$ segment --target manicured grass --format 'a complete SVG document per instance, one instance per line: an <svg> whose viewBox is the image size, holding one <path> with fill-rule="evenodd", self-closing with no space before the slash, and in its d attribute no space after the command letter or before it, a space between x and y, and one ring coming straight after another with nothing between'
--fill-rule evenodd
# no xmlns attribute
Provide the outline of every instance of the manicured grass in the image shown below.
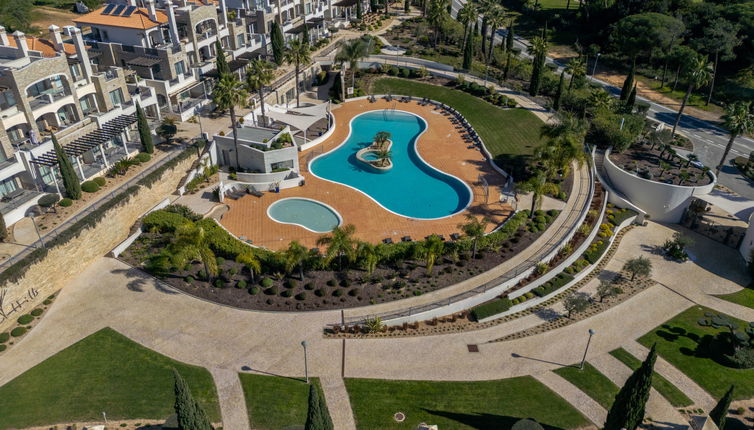
<svg viewBox="0 0 754 430"><path fill-rule="evenodd" d="M683 407L690 406L693 402L681 391L657 372L653 372L652 383L653 387L674 406L679 407ZM637 369L641 365L641 361L622 348L619 348L609 353L633 370Z"/></svg>
<svg viewBox="0 0 754 430"><path fill-rule="evenodd" d="M583 371L576 367L564 367L554 370L555 373L573 384L605 408L609 409L612 404L619 389L611 380L601 373L589 363L585 363Z"/></svg>
<svg viewBox="0 0 754 430"><path fill-rule="evenodd" d="M162 419L174 413L174 381L172 369L176 368L188 383L195 397L215 422L220 421L220 417L216 391L212 377L206 369L178 362L144 347L109 328L105 328L72 345L37 365L0 388L0 428L17 428L67 422L101 420L103 410L110 419L124 419L139 418Z"/></svg>
<svg viewBox="0 0 754 430"><path fill-rule="evenodd" d="M724 295L717 295L718 298L751 308L754 308L754 289L749 288L745 288L737 292Z"/></svg>
<svg viewBox="0 0 754 430"><path fill-rule="evenodd" d="M723 330L700 326L697 321L704 318L704 312L718 313L707 308L696 306L683 312L640 338L639 342L648 347L656 342L659 355L683 372L716 398L721 397L732 383L737 387L734 395L736 399L748 399L754 397L754 369L739 369L728 367L715 361L704 348L697 348L701 344L709 344L713 336ZM732 318L741 327L745 327L748 323Z"/></svg>
<svg viewBox="0 0 754 430"><path fill-rule="evenodd" d="M378 380L370 379L345 379L345 382L358 429L415 429L419 423L437 424L440 429L509 429L519 418L532 417L549 429L569 429L589 425L588 421L570 404L532 377L521 377L494 381L454 382ZM397 412L402 412L407 416L403 423L394 422L393 415Z"/></svg>
<svg viewBox="0 0 754 430"><path fill-rule="evenodd" d="M306 423L309 387L303 379L243 373L239 374L244 393L247 407L250 417L251 428L263 430L277 430L293 426L302 426ZM324 401L318 378L310 378L311 383L315 384L320 391L320 399Z"/></svg>
<svg viewBox="0 0 754 430"><path fill-rule="evenodd" d="M428 97L452 106L464 115L481 137L497 163L502 166L520 164L524 164L536 147L545 142L540 136L540 132L543 122L529 111L522 109L501 109L477 97L455 89L408 80L395 78L383 78L374 82L371 93L380 94L408 95L416 97Z"/></svg>

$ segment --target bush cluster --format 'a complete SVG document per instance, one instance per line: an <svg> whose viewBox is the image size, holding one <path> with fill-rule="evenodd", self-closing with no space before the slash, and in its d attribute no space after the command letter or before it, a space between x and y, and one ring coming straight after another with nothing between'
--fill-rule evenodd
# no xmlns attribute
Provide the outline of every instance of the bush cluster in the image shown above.
<svg viewBox="0 0 754 430"><path fill-rule="evenodd" d="M534 294L539 297L543 297L557 290L573 280L574 277L566 273L561 273L555 277L555 278L536 288L533 291Z"/></svg>
<svg viewBox="0 0 754 430"><path fill-rule="evenodd" d="M82 191L89 193L93 193L99 191L99 186L96 182L92 181L86 181L81 184L81 187Z"/></svg>
<svg viewBox="0 0 754 430"><path fill-rule="evenodd" d="M482 304L471 309L471 316L478 321L486 318L509 310L512 305L512 303L510 299L506 297L502 297Z"/></svg>

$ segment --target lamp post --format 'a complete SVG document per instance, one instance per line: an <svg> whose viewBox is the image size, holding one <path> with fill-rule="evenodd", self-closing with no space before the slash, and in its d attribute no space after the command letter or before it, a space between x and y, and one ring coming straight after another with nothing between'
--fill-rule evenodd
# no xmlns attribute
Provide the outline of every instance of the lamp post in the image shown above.
<svg viewBox="0 0 754 430"><path fill-rule="evenodd" d="M34 226L36 232L38 236L39 241L42 248L45 248L45 245L37 225L35 219L35 215L36 215L33 211L30 215L30 217Z"/></svg>
<svg viewBox="0 0 754 430"><path fill-rule="evenodd" d="M307 346L308 344L305 340L301 342L304 352L304 357L305 373L306 383L309 384L308 368L307 353Z"/></svg>
<svg viewBox="0 0 754 430"><path fill-rule="evenodd" d="M587 354L591 340L592 336L596 333L593 329L589 329L588 331L589 337L587 343L582 360L580 366L580 370L583 370Z"/></svg>
<svg viewBox="0 0 754 430"><path fill-rule="evenodd" d="M103 411L102 414L105 421L106 426L108 423L107 417L106 416L106 412Z"/></svg>
<svg viewBox="0 0 754 430"><path fill-rule="evenodd" d="M593 67L592 78L593 82L595 79L595 75L598 62L599 58L601 55L601 53L597 53L596 56L595 62Z"/></svg>

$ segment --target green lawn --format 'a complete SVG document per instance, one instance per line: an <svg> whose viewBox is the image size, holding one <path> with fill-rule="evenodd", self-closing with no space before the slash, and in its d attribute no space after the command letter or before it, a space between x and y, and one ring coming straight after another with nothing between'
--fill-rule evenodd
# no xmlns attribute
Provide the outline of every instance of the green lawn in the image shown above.
<svg viewBox="0 0 754 430"><path fill-rule="evenodd" d="M737 292L723 295L716 296L719 298L725 300L744 306L751 308L754 308L754 289L749 288L745 288Z"/></svg>
<svg viewBox="0 0 754 430"><path fill-rule="evenodd" d="M345 382L358 429L414 429L420 423L437 424L440 429L474 429L489 430L508 429L521 417L531 417L543 424L546 429L569 429L589 425L588 421L570 404L532 377L521 377L494 381L458 382L410 381L363 379L346 379ZM407 416L403 423L394 422L393 415L397 412L402 412Z"/></svg>
<svg viewBox="0 0 754 430"><path fill-rule="evenodd" d="M263 430L277 430L292 426L303 426L306 422L308 403L309 386L304 382L303 378L299 379L275 376L241 373L239 375L243 389L252 428ZM311 382L317 386L320 391L318 378L310 378ZM322 402L325 396L321 395Z"/></svg>
<svg viewBox="0 0 754 430"><path fill-rule="evenodd" d="M542 121L529 111L522 109L501 109L481 99L461 91L445 87L396 78L382 78L374 82L371 93L380 94L410 95L416 97L428 97L452 106L464 115L481 137L497 163L503 168L524 165L536 147L545 142L540 136Z"/></svg>
<svg viewBox="0 0 754 430"><path fill-rule="evenodd" d="M143 347L111 329L105 328L91 335L42 362L0 388L0 428L17 428L67 422L101 420L103 410L110 419L124 419L139 418L162 419L174 413L174 381L172 369L177 369L189 384L195 397L204 407L213 421L220 421L220 417L216 391L212 377L206 369L181 363Z"/></svg>
<svg viewBox="0 0 754 430"><path fill-rule="evenodd" d="M583 371L576 367L564 367L554 370L555 373L567 380L573 384L605 408L609 409L612 404L619 389L611 380L601 373L589 363L585 363Z"/></svg>
<svg viewBox="0 0 754 430"><path fill-rule="evenodd" d="M715 361L704 348L698 348L700 344L707 345L713 336L722 330L700 326L697 321L704 318L704 312L715 312L707 308L695 306L683 312L640 338L639 342L648 347L656 342L659 355L683 372L716 398L721 397L732 383L737 387L735 394L735 399L748 399L754 397L754 369L737 369L726 366ZM736 319L740 327L745 327L746 323Z"/></svg>
<svg viewBox="0 0 754 430"><path fill-rule="evenodd" d="M653 387L674 406L679 407L685 407L690 406L693 402L681 391L657 372L653 372L652 383ZM609 353L633 370L637 369L641 365L641 361L622 348L619 348Z"/></svg>

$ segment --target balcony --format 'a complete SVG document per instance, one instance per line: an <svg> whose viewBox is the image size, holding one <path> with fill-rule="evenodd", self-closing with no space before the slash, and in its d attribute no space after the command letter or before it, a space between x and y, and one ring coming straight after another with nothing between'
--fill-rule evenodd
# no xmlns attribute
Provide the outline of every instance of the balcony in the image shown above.
<svg viewBox="0 0 754 430"><path fill-rule="evenodd" d="M70 95L63 89L52 89L47 91L44 93L39 95L29 102L30 107L34 110L43 106L51 104Z"/></svg>
<svg viewBox="0 0 754 430"><path fill-rule="evenodd" d="M5 219L6 225L11 225L18 221L25 216L27 211L33 206L36 205L38 200L44 193L32 190L28 190L20 188L0 198L0 212Z"/></svg>

